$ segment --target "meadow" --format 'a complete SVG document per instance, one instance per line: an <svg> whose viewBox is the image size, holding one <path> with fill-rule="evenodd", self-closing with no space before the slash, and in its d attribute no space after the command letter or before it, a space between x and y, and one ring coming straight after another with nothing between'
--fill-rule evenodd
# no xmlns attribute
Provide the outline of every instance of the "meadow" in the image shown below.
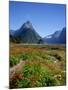
<svg viewBox="0 0 68 90"><path fill-rule="evenodd" d="M10 67L9 72L10 76L9 74L9 79L10 87L8 88L22 88L41 87L56 86L61 86L66 85L66 46L64 45L31 45L15 44L10 44L10 58L9 63Z"/></svg>

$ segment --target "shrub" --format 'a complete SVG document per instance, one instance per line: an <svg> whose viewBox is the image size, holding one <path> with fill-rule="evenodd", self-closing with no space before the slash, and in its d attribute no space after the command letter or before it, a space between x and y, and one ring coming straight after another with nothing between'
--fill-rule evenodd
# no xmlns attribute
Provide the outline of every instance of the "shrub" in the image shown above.
<svg viewBox="0 0 68 90"><path fill-rule="evenodd" d="M14 56L10 56L10 62L9 60L10 64L10 68L11 67L19 63L18 59Z"/></svg>
<svg viewBox="0 0 68 90"><path fill-rule="evenodd" d="M43 77L43 74L39 81L42 85L43 86L53 86L57 85L56 80L53 78L54 77L48 74L46 75L45 73Z"/></svg>
<svg viewBox="0 0 68 90"><path fill-rule="evenodd" d="M26 60L29 58L29 57L28 53L22 53L19 57L19 59Z"/></svg>
<svg viewBox="0 0 68 90"><path fill-rule="evenodd" d="M18 85L18 88L23 88L21 87L25 88L26 86L26 88L29 87L30 87L30 81L27 79L22 79L24 80L17 81Z"/></svg>
<svg viewBox="0 0 68 90"><path fill-rule="evenodd" d="M60 55L56 54L54 56L60 61L62 61L62 57Z"/></svg>
<svg viewBox="0 0 68 90"><path fill-rule="evenodd" d="M36 64L31 64L33 65L28 64L26 65L25 66L23 70L23 76L26 78L31 78L33 74L34 75L38 75L41 71L41 69L40 65Z"/></svg>

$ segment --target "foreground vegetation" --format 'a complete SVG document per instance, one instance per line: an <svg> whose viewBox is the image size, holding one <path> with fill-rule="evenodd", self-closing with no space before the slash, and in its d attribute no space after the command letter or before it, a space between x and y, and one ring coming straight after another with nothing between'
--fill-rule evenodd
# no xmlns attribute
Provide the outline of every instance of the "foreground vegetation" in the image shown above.
<svg viewBox="0 0 68 90"><path fill-rule="evenodd" d="M66 64L65 57L65 46L63 45L49 45L51 46L47 45L24 45L18 44L20 45L18 45L14 44L10 45L10 72L12 68L15 70L13 71L14 73L12 77L11 78L12 73L11 71L10 78L11 76L10 81L10 88L21 88L36 87L54 86L61 85L65 85L66 83L66 69L65 62ZM15 66L16 69L14 69ZM24 67L23 65L24 63Z"/></svg>

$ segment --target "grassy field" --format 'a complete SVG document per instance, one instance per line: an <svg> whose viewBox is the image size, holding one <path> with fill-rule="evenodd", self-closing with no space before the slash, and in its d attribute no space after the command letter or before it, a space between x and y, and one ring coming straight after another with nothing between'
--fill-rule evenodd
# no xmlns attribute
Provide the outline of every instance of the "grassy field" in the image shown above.
<svg viewBox="0 0 68 90"><path fill-rule="evenodd" d="M64 48L67 48L63 45L29 45L15 44L11 44L10 47L10 62L9 60L10 66L10 88L21 88L36 87L40 87L53 86L57 86L61 85L61 86L66 84L66 57L65 59L66 55L65 51L66 49Z"/></svg>

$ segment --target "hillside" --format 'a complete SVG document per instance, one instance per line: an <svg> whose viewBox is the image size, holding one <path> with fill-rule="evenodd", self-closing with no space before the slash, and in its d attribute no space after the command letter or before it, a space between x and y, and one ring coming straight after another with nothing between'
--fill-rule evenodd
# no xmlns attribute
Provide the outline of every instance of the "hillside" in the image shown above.
<svg viewBox="0 0 68 90"><path fill-rule="evenodd" d="M61 86L66 85L66 64L65 55L66 57L65 48L67 48L63 45L51 45L53 46L49 45L24 45L16 44L12 44L10 47L10 88L23 88L36 87L40 87L55 86L59 86L59 85Z"/></svg>

